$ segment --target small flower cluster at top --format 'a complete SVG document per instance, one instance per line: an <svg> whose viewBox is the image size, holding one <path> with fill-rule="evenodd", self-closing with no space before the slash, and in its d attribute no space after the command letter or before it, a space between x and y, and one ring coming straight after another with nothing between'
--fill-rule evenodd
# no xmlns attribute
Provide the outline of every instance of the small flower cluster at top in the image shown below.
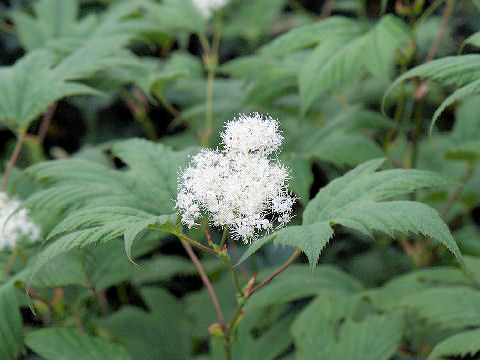
<svg viewBox="0 0 480 360"><path fill-rule="evenodd" d="M279 125L278 121L270 117L264 117L255 112L249 115L241 114L239 118L225 123L225 131L221 134L223 150L204 149L193 157L189 167L180 173L176 207L182 216L182 223L190 228L196 225L196 220L206 214L210 219L213 226L224 228L228 227L234 239L242 239L246 244L257 238L260 232L272 230L275 223L277 228L283 227L292 218L292 206L297 199L288 191L285 183L289 176L288 169L277 160L268 158L280 148L283 138L278 129Z"/></svg>
<svg viewBox="0 0 480 360"><path fill-rule="evenodd" d="M195 6L205 19L209 19L211 17L212 13L222 7L226 4L228 0L192 0Z"/></svg>
<svg viewBox="0 0 480 360"><path fill-rule="evenodd" d="M14 199L10 199L6 193L0 191L0 251L6 249L13 249L19 240L25 240L30 242L34 242L40 238L40 229L29 217L28 210L24 208L15 213L14 213L20 206L20 202Z"/></svg>

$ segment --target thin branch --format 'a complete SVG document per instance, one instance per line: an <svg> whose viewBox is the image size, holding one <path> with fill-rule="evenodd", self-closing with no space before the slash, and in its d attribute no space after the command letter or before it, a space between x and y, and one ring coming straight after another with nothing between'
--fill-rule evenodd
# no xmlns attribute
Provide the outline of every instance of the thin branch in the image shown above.
<svg viewBox="0 0 480 360"><path fill-rule="evenodd" d="M322 8L321 14L320 15L320 19L324 19L328 17L331 13L334 5L334 0L325 0L325 2Z"/></svg>
<svg viewBox="0 0 480 360"><path fill-rule="evenodd" d="M442 220L443 219L445 219L451 209L463 190L464 185L469 179L472 174L475 167L473 162L469 164L465 174L462 180L463 184L458 186L448 200L447 203L441 213Z"/></svg>
<svg viewBox="0 0 480 360"><path fill-rule="evenodd" d="M173 234L180 238L181 240L185 241L190 244L198 248L208 252L214 255L218 256L217 251L206 246L190 238L184 234L179 232L174 232L176 233L171 233Z"/></svg>
<svg viewBox="0 0 480 360"><path fill-rule="evenodd" d="M448 0L443 15L442 20L441 27L435 38L433 43L424 62L428 62L432 60L435 56L439 48L444 36L446 30L455 4L455 0Z"/></svg>
<svg viewBox="0 0 480 360"><path fill-rule="evenodd" d="M276 277L278 275L282 272L299 256L301 252L301 248L297 248L297 249L287 261L278 269L268 277L259 284L252 289L248 295L249 297Z"/></svg>
<svg viewBox="0 0 480 360"><path fill-rule="evenodd" d="M214 290L202 266L200 261L194 252L192 248L188 242L181 240L181 242L185 249L187 253L196 267L202 280L206 287L216 311L219 322L223 332L225 333L227 330L222 312L219 304Z"/></svg>
<svg viewBox="0 0 480 360"><path fill-rule="evenodd" d="M7 167L4 174L0 190L5 191L8 178L13 167L20 153L23 143L25 137L25 133L22 131L17 138L17 141L13 152L8 162Z"/></svg>
<svg viewBox="0 0 480 360"><path fill-rule="evenodd" d="M48 108L43 117L40 126L38 133L38 140L40 144L42 144L46 136L50 123L58 104L58 102L53 102Z"/></svg>

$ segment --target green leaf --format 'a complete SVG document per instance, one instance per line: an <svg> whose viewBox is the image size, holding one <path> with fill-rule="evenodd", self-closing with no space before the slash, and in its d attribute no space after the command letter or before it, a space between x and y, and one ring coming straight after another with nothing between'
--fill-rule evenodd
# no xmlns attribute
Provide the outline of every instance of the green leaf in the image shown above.
<svg viewBox="0 0 480 360"><path fill-rule="evenodd" d="M348 319L341 328L339 336L340 340L336 345L333 353L332 360L341 360L345 359L358 360L368 359L371 360L388 360L396 353L397 349L401 342L403 334L403 321L400 315L395 313L381 316L370 316L362 322L357 323L352 320Z"/></svg>
<svg viewBox="0 0 480 360"><path fill-rule="evenodd" d="M467 287L455 286L457 287L433 288L407 298L400 304L416 311L419 316L429 321L430 323L437 324L446 329L459 329L474 326L480 326L480 292Z"/></svg>
<svg viewBox="0 0 480 360"><path fill-rule="evenodd" d="M58 38L86 36L92 24L93 17L86 17L80 22L77 20L79 7L77 0L41 0L34 3L33 6L35 18L25 12L18 10L12 11L12 17L21 42L24 48L28 51L45 46L48 42Z"/></svg>
<svg viewBox="0 0 480 360"><path fill-rule="evenodd" d="M276 232L275 244L279 244L288 246L299 247L306 254L310 264L310 272L313 273L314 268L322 250L333 235L333 231L328 222L316 222L312 224L299 226L290 226Z"/></svg>
<svg viewBox="0 0 480 360"><path fill-rule="evenodd" d="M460 48L459 52L462 52L463 48L464 50L465 45L471 45L478 48L479 46L480 48L480 31L471 35L466 39L465 39Z"/></svg>
<svg viewBox="0 0 480 360"><path fill-rule="evenodd" d="M381 203L371 202L357 202L344 211L337 215L332 219L333 222L355 229L365 234L373 236L371 230L375 229L386 233L393 237L395 236L394 231L398 231L408 235L408 232L429 236L440 242L449 249L464 267L464 262L460 251L447 226L440 217L437 211L430 207L421 203L409 201L390 201Z"/></svg>
<svg viewBox="0 0 480 360"><path fill-rule="evenodd" d="M344 17L332 16L322 21L295 28L278 37L260 49L260 52L264 55L277 57L286 55L300 49L312 46L325 41L329 41L335 39L341 42L359 35L364 32L365 28L361 23Z"/></svg>
<svg viewBox="0 0 480 360"><path fill-rule="evenodd" d="M395 53L396 49L405 44L409 39L409 28L401 19L391 15L387 15L382 17L380 21L376 25L369 33L365 49L364 61L367 68L371 73L389 82L395 60Z"/></svg>
<svg viewBox="0 0 480 360"><path fill-rule="evenodd" d="M374 172L384 162L383 158L369 161L356 167L343 176L336 179L320 190L307 206L303 215L303 224L307 225L319 222L338 223L355 229L370 235L372 229L377 229L393 235L394 230L406 233L410 231L431 236L445 245L457 258L462 265L463 260L460 252L447 227L441 219L436 211L423 204L411 202L389 202L379 203L379 201L410 192L420 188L452 184L451 181L431 172L416 170L397 169Z"/></svg>
<svg viewBox="0 0 480 360"><path fill-rule="evenodd" d="M367 39L363 36L352 39L345 45L335 41L330 41L320 45L315 48L301 69L299 75L299 85L301 101L301 109L303 113L307 110L316 98L322 93L328 90L334 86L352 77L352 74L358 73L361 69L362 65L358 60L364 47Z"/></svg>
<svg viewBox="0 0 480 360"><path fill-rule="evenodd" d="M480 329L476 329L474 330L466 331L452 336L442 341L434 347L427 360L440 360L449 357L462 357L473 356L480 351Z"/></svg>
<svg viewBox="0 0 480 360"><path fill-rule="evenodd" d="M85 334L73 329L65 328L45 328L47 329L36 330L31 332L26 335L25 340L26 345L35 352L49 360L55 360L59 359L66 360L93 360L98 359L127 360L131 358L125 350L118 345L109 343L102 339Z"/></svg>
<svg viewBox="0 0 480 360"><path fill-rule="evenodd" d="M106 41L102 39L91 41L78 49L55 66L57 59L52 53L42 49L34 50L23 57L12 66L0 68L0 81L3 85L0 89L0 121L4 122L13 132L24 132L33 121L44 112L54 102L64 97L74 95L99 95L97 91L83 84L73 81L87 78L95 72L109 66L116 65L112 58L127 41L127 37L118 35Z"/></svg>
<svg viewBox="0 0 480 360"><path fill-rule="evenodd" d="M359 306L359 297L324 292L308 305L296 319L292 328L292 332L294 337L297 357L303 359L330 359L341 360L345 359L358 360L368 359L377 360L389 360L396 351L401 341L403 333L403 321L400 313L390 313L382 316L374 315L366 316L362 321L354 321L353 318Z"/></svg>
<svg viewBox="0 0 480 360"><path fill-rule="evenodd" d="M440 105L436 110L433 116L430 126L430 134L432 133L433 127L441 113L449 106L453 103L476 94L480 94L480 79L478 79L458 89L452 94L447 97Z"/></svg>
<svg viewBox="0 0 480 360"><path fill-rule="evenodd" d="M141 139L131 139L117 142L104 150L109 150L122 161L127 164L128 169L114 170L104 165L87 160L73 159L46 162L35 165L27 169L26 173L45 185L45 189L35 193L25 201L25 206L40 210L53 210L70 211L85 207L110 206L121 206L130 207L157 215L172 214L177 190L176 183L178 170L186 165L188 161L188 155L193 153L196 149L189 149L181 151L174 151L162 144L157 144Z"/></svg>
<svg viewBox="0 0 480 360"><path fill-rule="evenodd" d="M388 80L395 61L395 51L409 39L409 30L402 20L390 15L383 17L367 34L351 34L351 38L340 40L330 39L315 48L300 71L299 76L299 83L301 102L301 109L304 113L319 95L344 81L358 78L366 69L375 75Z"/></svg>
<svg viewBox="0 0 480 360"><path fill-rule="evenodd" d="M280 156L280 158L283 164L288 167L293 175L288 181L290 189L298 196L303 204L307 204L309 200L310 188L313 182L313 175L311 169L311 162L306 158L295 153L285 153Z"/></svg>
<svg viewBox="0 0 480 360"><path fill-rule="evenodd" d="M431 132L435 122L443 110L449 105L458 100L479 92L480 86L479 80L480 76L480 55L472 54L473 55L451 56L431 61L413 68L403 74L394 81L389 87L385 93L382 103L382 108L387 97L392 90L402 82L410 78L415 77L427 78L442 85L454 85L462 88L456 91L445 100L441 104L434 114L430 128Z"/></svg>
<svg viewBox="0 0 480 360"><path fill-rule="evenodd" d="M165 0L160 4L156 4L152 2L145 3L145 6L148 10L160 24L170 31L187 30L195 33L202 32L205 26L205 21L203 17L191 0Z"/></svg>
<svg viewBox="0 0 480 360"><path fill-rule="evenodd" d="M23 329L22 318L19 309L19 305L16 296L14 287L9 283L1 286L0 287L0 359L11 360L17 359L20 352L23 348Z"/></svg>
<svg viewBox="0 0 480 360"><path fill-rule="evenodd" d="M305 272L306 266L300 265L290 265L285 271L280 274L267 286L253 296L246 305L246 309L250 309L275 304L280 304L307 297L320 294L326 291L339 295L353 294L362 290L362 285L355 279L349 275L331 266L320 266L316 269L314 274L308 282L305 281ZM265 270L265 274L269 273Z"/></svg>
<svg viewBox="0 0 480 360"><path fill-rule="evenodd" d="M102 207L82 209L73 213L53 229L49 235L47 241L58 237L60 238L51 244L39 254L35 267L34 274L48 262L59 255L79 247L84 247L92 243L100 242L104 243L117 238L123 235L127 257L131 258L131 246L134 240L138 237L151 226L155 225L159 229L163 229L167 230L169 227L168 222L176 223L177 214L156 216L133 208L110 206L112 207Z"/></svg>

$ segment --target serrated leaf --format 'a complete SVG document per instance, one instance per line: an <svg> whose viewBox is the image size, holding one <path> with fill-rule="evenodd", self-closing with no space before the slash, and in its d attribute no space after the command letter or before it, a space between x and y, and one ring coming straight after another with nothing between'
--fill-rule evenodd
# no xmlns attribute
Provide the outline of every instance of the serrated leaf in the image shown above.
<svg viewBox="0 0 480 360"><path fill-rule="evenodd" d="M480 292L467 287L458 286L454 287L433 288L407 298L401 302L401 305L415 310L419 316L427 320L431 323L440 325L442 328L451 329L459 329L472 326L480 326Z"/></svg>
<svg viewBox="0 0 480 360"><path fill-rule="evenodd" d="M480 329L476 329L474 330L466 331L452 336L442 341L435 346L426 360L439 360L455 356L466 357L470 355L472 356L479 352L480 352Z"/></svg>
<svg viewBox="0 0 480 360"><path fill-rule="evenodd" d="M2 85L0 89L0 121L4 122L12 131L25 132L29 125L55 101L67 96L83 94L88 95L100 94L99 92L90 87L74 81L82 78L86 78L95 72L112 65L112 57L127 41L128 37L116 35L107 42L103 39L89 42L79 48L56 65L57 59L52 53L43 49L34 50L23 57L12 66L0 68L0 81Z"/></svg>
<svg viewBox="0 0 480 360"><path fill-rule="evenodd" d="M407 42L409 38L409 28L401 19L391 15L387 15L382 17L380 21L376 25L369 33L365 49L365 55L364 59L367 69L373 74L385 80L389 80L393 68L395 57L395 50Z"/></svg>
<svg viewBox="0 0 480 360"><path fill-rule="evenodd" d="M440 242L449 249L463 266L465 265L460 251L447 226L440 217L437 211L430 207L421 203L409 201L391 201L382 203L372 202L358 202L353 204L339 215L335 215L331 221L357 230L368 235L372 236L372 229L383 231L393 237L395 236L394 232L398 231L408 235L408 232L429 236Z"/></svg>
<svg viewBox="0 0 480 360"><path fill-rule="evenodd" d="M14 287L9 283L0 286L0 355L1 359L10 360L17 359L18 356L23 347L23 329L22 318L20 314L18 301L17 300Z"/></svg>
<svg viewBox="0 0 480 360"><path fill-rule="evenodd" d="M442 111L449 105L458 100L479 92L480 85L478 81L480 77L480 55L472 54L473 55L451 56L431 61L413 68L403 74L394 81L389 87L385 93L382 103L382 108L387 97L392 90L402 82L413 77L427 78L442 85L453 85L462 87L448 97L435 112L430 128L431 131L435 122Z"/></svg>
<svg viewBox="0 0 480 360"><path fill-rule="evenodd" d="M313 273L314 268L322 250L333 235L333 231L328 222L316 222L312 224L297 226L290 226L280 230L275 233L276 237L274 243L288 246L299 247L306 255L310 264L310 272Z"/></svg>
<svg viewBox="0 0 480 360"><path fill-rule="evenodd" d="M458 89L452 94L447 97L440 105L435 111L430 126L430 134L432 133L433 127L441 113L449 106L454 103L458 101L473 95L480 93L480 79L478 79Z"/></svg>
<svg viewBox="0 0 480 360"><path fill-rule="evenodd" d="M177 214L156 216L136 209L124 207L115 207L102 207L82 209L71 214L51 231L46 241L59 237L59 238L40 253L37 260L33 276L43 266L52 259L75 248L84 247L92 243L102 242L103 243L117 238L123 236L127 255L130 259L131 253L131 246L134 240L151 226L155 224L160 229L170 221L175 223L177 218Z"/></svg>
<svg viewBox="0 0 480 360"><path fill-rule="evenodd" d="M45 328L47 329L36 330L31 332L26 335L25 340L26 345L35 352L47 359L53 360L57 359L70 360L93 360L98 359L127 360L131 359L127 352L120 346L115 344L109 343L102 339L85 334L73 329L65 328Z"/></svg>
<svg viewBox="0 0 480 360"><path fill-rule="evenodd" d="M359 305L359 297L350 295L334 294L327 291L320 295L306 307L296 319L292 328L292 332L295 340L296 358L301 359L329 359L341 360L345 359L354 360L370 359L375 360L388 360L396 351L403 335L403 321L400 313L391 313L381 316L371 315L360 321L356 321L352 319Z"/></svg>
<svg viewBox="0 0 480 360"><path fill-rule="evenodd" d="M261 54L272 56L283 56L299 49L315 45L321 42L336 39L341 42L361 34L365 30L364 26L360 23L344 17L332 16L322 21L295 28L278 37L260 49Z"/></svg>
<svg viewBox="0 0 480 360"><path fill-rule="evenodd" d="M300 71L299 76L299 86L301 101L301 109L304 113L319 95L328 90L335 85L342 82L357 72L361 69L361 64L358 60L367 39L363 36L349 41L346 45L333 41L321 44L315 48Z"/></svg>
<svg viewBox="0 0 480 360"><path fill-rule="evenodd" d="M44 46L50 41L60 38L85 36L90 29L89 25L93 25L92 23L93 17L86 18L81 22L77 20L79 7L77 0L41 0L34 3L33 6L35 17L32 16L23 11L18 10L14 10L11 15L18 33L21 42L24 48L28 51Z"/></svg>
<svg viewBox="0 0 480 360"><path fill-rule="evenodd" d="M115 143L105 150L111 149L114 155L128 165L127 169L115 170L105 165L86 160L76 159L60 160L40 163L27 169L26 174L32 176L36 181L45 184L45 189L35 193L25 201L25 206L40 210L45 209L49 211L55 210L70 211L85 207L112 206L121 206L130 207L157 215L172 213L176 191L177 171L188 163L188 155L193 153L196 149L189 149L181 151L174 151L164 145L152 143L146 140L138 139L130 139Z"/></svg>
<svg viewBox="0 0 480 360"><path fill-rule="evenodd" d="M459 249L451 235L448 228L441 219L436 211L421 203L405 202L389 202L379 203L379 201L410 192L420 188L451 184L453 182L432 172L417 170L396 169L375 172L385 160L377 159L363 163L343 176L336 179L320 190L307 206L303 215L303 224L307 225L319 222L338 223L365 233L370 234L372 229L378 229L393 235L394 230L406 233L410 231L431 236L445 245L457 258L462 265L464 263Z"/></svg>

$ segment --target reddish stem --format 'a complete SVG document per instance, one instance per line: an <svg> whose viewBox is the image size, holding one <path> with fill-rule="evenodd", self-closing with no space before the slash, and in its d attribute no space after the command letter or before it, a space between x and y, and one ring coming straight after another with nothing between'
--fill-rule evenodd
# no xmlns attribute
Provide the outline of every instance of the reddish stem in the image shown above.
<svg viewBox="0 0 480 360"><path fill-rule="evenodd" d="M193 250L189 243L181 239L181 242L192 261L196 267L203 282L207 288L208 293L209 293L216 311L219 322L223 332L225 333L227 330L222 312L219 304L214 290L202 266L200 261Z"/></svg>
<svg viewBox="0 0 480 360"><path fill-rule="evenodd" d="M11 171L20 153L20 151L22 147L24 139L24 134L25 133L21 132L18 137L17 140L13 153L8 162L7 167L4 174L0 190L5 192L6 185Z"/></svg>
<svg viewBox="0 0 480 360"><path fill-rule="evenodd" d="M272 280L278 275L282 272L299 256L301 252L301 248L298 248L286 262L278 269L268 277L250 291L249 296L250 296L261 288Z"/></svg>
<svg viewBox="0 0 480 360"><path fill-rule="evenodd" d="M38 139L40 144L42 144L46 136L50 123L58 104L57 102L53 102L48 108L43 117L40 126L38 133Z"/></svg>

